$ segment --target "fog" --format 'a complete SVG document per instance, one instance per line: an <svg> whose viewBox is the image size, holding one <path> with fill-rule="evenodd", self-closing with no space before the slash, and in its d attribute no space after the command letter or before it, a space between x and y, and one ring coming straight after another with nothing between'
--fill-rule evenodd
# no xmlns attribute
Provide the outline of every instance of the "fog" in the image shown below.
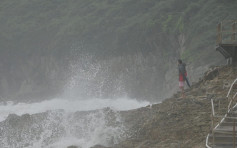
<svg viewBox="0 0 237 148"><path fill-rule="evenodd" d="M51 148L66 147L74 145L80 148L88 148L98 144L106 146L112 146L133 135L138 131L129 132L129 126L125 125L125 120L121 116L121 112L132 111L141 108L151 109L151 104L159 103L171 96L178 91L178 82L177 59L183 59L187 65L188 76L191 83L197 81L211 65L222 64L226 61L213 50L215 39L215 26L221 18L230 19L236 16L236 5L223 1L208 1L203 8L203 1L173 0L148 0L104 0L100 1L88 0L67 1L47 0L30 1L26 0L1 0L0 5L0 129L0 147L11 147L18 148L22 147L43 148L47 147ZM218 14L213 15L210 10Z"/></svg>

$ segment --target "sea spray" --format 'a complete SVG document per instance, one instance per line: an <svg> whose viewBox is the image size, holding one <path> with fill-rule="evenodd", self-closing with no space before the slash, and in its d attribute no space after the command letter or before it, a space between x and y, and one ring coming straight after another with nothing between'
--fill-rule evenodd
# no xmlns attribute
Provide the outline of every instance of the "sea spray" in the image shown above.
<svg viewBox="0 0 237 148"><path fill-rule="evenodd" d="M1 113L6 117L1 119L5 121L0 122L0 147L10 147L47 148L64 148L68 146L73 145L83 148L88 148L94 145L99 144L106 146L109 146L117 143L125 137L126 128L123 123L118 112L120 110L128 110L148 105L148 102L139 102L135 100L124 98L112 100L108 99L74 100L55 99L31 104L23 103L14 104L9 102L5 105L0 106ZM10 115L8 115L9 113L15 113Z"/></svg>
<svg viewBox="0 0 237 148"><path fill-rule="evenodd" d="M57 99L47 100L40 102L30 103L20 103L14 104L14 103L10 101L5 104L0 104L0 121L1 121L5 120L8 115L11 114L23 115L24 114L32 114L39 113L51 110L55 110L62 109L66 112L87 111L99 109L102 109L106 107L109 107L115 110L121 111L124 110L129 110L145 106L150 104L149 102L145 101L138 101L134 99L130 99L125 97L124 98L112 99L97 99L99 98L85 100L65 99Z"/></svg>

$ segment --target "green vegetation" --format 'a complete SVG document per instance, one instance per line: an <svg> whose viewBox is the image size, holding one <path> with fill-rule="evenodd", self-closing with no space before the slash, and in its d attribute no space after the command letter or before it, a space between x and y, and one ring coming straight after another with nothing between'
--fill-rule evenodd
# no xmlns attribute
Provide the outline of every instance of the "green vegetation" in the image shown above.
<svg viewBox="0 0 237 148"><path fill-rule="evenodd" d="M111 0L93 1L95 0L61 1L50 1L44 0L38 1L20 0L22 1L12 0L13 1L1 0L0 24L1 34L1 47L13 49L19 48L19 50L30 53L35 48L40 48L43 53L57 52L60 51L66 54L70 45L80 42L90 45L92 50L97 50L98 45L103 49L110 54L115 53L124 53L136 51L137 46L134 47L134 40L141 41L155 35L161 35L161 39L158 43L167 40L162 38L164 34L175 35L181 33L185 33L187 41L187 49L195 52L199 50L199 45L192 46L195 44L201 44L208 45L203 43L206 39L214 41L215 28L218 21L225 19L230 19L234 18L237 11L235 7L237 2L233 0L226 1L222 0L212 0L208 1L200 0L195 1L183 0L148 0L118 0L120 1ZM128 45L122 45L125 41L129 41ZM163 49L167 50L168 47L164 46ZM146 41L140 44L147 44ZM66 53L62 50L67 50Z"/></svg>

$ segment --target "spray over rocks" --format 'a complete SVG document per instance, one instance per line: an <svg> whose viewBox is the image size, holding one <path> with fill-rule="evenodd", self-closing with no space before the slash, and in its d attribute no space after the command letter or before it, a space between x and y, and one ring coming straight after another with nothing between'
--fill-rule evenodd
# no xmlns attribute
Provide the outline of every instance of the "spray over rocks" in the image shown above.
<svg viewBox="0 0 237 148"><path fill-rule="evenodd" d="M118 114L114 111L108 108L102 110L88 111L83 111L72 113L67 113L62 110L50 111L43 113L34 114L34 115L25 114L21 116L18 116L14 114L9 115L7 119L0 123L0 129L1 133L0 140L0 147L47 147L64 148L73 144L79 147L85 148L90 147L98 143L102 144L106 146L118 143L122 138L122 136L126 130L122 123Z"/></svg>
<svg viewBox="0 0 237 148"><path fill-rule="evenodd" d="M124 140L128 137L127 127L124 123L120 113L121 111L133 109L145 106L150 103L145 101L141 102L126 98L122 98L118 99L102 99L80 100L74 100L56 99L35 103L28 104L26 103L20 103L16 104L9 102L0 106L1 110L0 135L0 147L9 147L48 148L64 148L70 146L75 146L81 148L88 148L98 144L106 146L110 146L118 143Z"/></svg>
<svg viewBox="0 0 237 148"><path fill-rule="evenodd" d="M56 147L85 148L130 148L132 147L137 148L142 147L157 148L178 147L187 148L191 146L197 148L204 147L205 142L205 138L210 129L211 122L210 115L211 108L210 103L210 99L221 100L222 107L228 104L225 98L228 88L228 84L232 82L236 77L237 71L235 67L215 67L209 70L199 82L193 84L191 89L186 89L186 99L181 98L179 93L174 94L171 98L167 99L160 103L151 105L147 102L138 102L124 99L122 102L116 101L114 103L110 102L112 108L107 108L103 105L99 108L95 109L82 107L86 104L78 105L83 102L77 104L81 110L72 110L58 109L30 114L22 114L18 115L14 114L10 114L4 121L0 122L0 146L3 147L47 147L52 148ZM127 108L122 108L127 102ZM68 106L74 107L72 104ZM95 101L97 105L99 103Z"/></svg>

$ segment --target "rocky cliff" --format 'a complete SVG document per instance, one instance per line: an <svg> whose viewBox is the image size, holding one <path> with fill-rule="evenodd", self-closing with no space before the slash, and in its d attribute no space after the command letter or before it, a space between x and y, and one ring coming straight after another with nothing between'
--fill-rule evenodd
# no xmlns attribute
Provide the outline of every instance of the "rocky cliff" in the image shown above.
<svg viewBox="0 0 237 148"><path fill-rule="evenodd" d="M210 131L211 123L211 104L210 99L214 99L216 103L215 108L221 113L225 113L227 105L226 95L231 83L236 78L237 68L232 66L226 66L222 67L214 67L205 73L205 76L192 86L192 88L185 90L186 98L181 98L179 92L158 104L153 104L142 108L126 111L115 111L108 108L101 110L77 112L73 113L66 113L62 110L52 111L37 114L20 116L14 115L10 115L5 121L0 122L1 138L0 146L32 146L37 143L43 146L57 146L63 143L57 143L60 139L64 140L68 138L77 137L78 144L74 146L66 141L64 146L72 148L81 148L78 146L84 142L78 139L85 139L91 143L85 147L102 148L140 148L144 147L155 148L175 148L179 147L186 148L203 148L205 145L205 138Z"/></svg>
<svg viewBox="0 0 237 148"><path fill-rule="evenodd" d="M161 103L125 113L125 114L129 115L129 122L135 121L134 126L136 130L132 129L136 134L130 139L128 139L113 147L120 148L127 148L131 147L138 148L144 147L155 148L174 148L178 147L187 148L201 148L205 147L205 139L207 135L210 131L211 123L211 103L210 99L214 99L216 102L220 101L220 107L216 105L216 109L219 107L219 112L225 113L227 110L227 100L226 96L231 83L236 79L237 69L236 67L215 67L204 74L206 75L197 83L193 84L192 88L185 91L186 95L186 99L180 98L179 92L170 98L165 100Z"/></svg>
<svg viewBox="0 0 237 148"><path fill-rule="evenodd" d="M210 65L214 65L225 62L220 55L214 51L216 24L223 19L235 19L236 9L236 1L211 0L207 2L203 0L194 1L184 0L153 0L149 1L139 0L132 0L110 1L104 0L99 2L91 0L69 1L49 1L45 0L39 1L14 1L3 0L1 2L0 25L1 37L0 44L0 68L1 72L0 79L0 92L2 97L19 99L41 97L58 94L64 89L65 79L68 79L70 63L86 55L94 56L94 61L88 65L107 62L106 66L102 68L102 72L107 69L106 78L108 81L103 83L102 96L107 97L111 97L117 90L118 86L116 85L119 81L124 89L127 96L139 98L146 98L150 100L158 100L170 95L177 90L173 86L177 80L176 69L176 60L182 57L188 66L188 70L192 81L196 80L207 70ZM167 93L167 89L172 90L172 93ZM110 61L115 61L111 66Z"/></svg>

